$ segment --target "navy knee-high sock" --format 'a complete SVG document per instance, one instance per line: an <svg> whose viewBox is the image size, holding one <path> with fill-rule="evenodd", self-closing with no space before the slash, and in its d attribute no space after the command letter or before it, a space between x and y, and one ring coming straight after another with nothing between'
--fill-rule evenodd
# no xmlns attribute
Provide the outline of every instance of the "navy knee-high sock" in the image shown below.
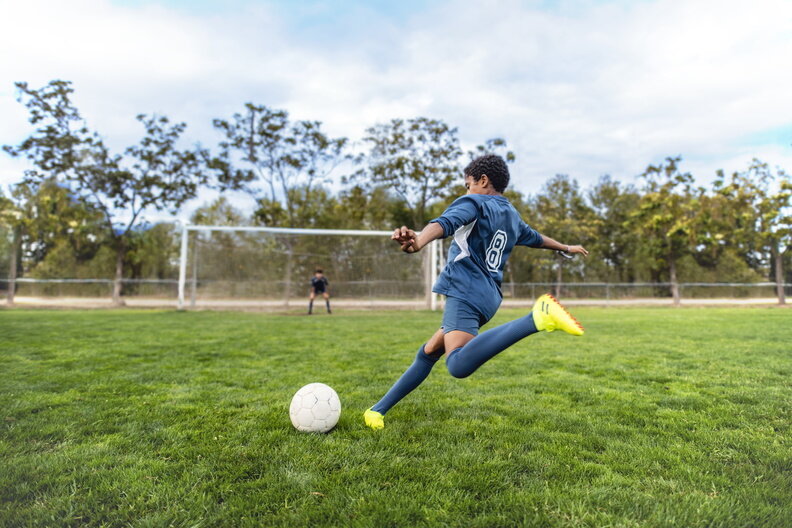
<svg viewBox="0 0 792 528"><path fill-rule="evenodd" d="M433 367L443 354L443 349L439 350L430 355L424 352L425 345L422 345L419 350L413 363L403 374L379 402L374 405L372 409L384 415L392 407L422 383L430 373Z"/></svg>
<svg viewBox="0 0 792 528"><path fill-rule="evenodd" d="M483 364L496 355L520 340L538 331L536 327L531 312L528 315L484 332L471 340L463 347L457 348L449 354L446 360L447 367L452 376L462 378L469 376Z"/></svg>

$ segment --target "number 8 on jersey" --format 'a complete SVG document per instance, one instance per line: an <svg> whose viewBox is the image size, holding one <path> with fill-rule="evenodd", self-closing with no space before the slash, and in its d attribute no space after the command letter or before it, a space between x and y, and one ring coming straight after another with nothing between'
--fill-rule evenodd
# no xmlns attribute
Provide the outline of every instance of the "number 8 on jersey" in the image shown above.
<svg viewBox="0 0 792 528"><path fill-rule="evenodd" d="M489 271L497 273L499 269L503 255L503 251L506 246L507 236L505 232L501 230L497 230L492 238L486 253L486 261Z"/></svg>

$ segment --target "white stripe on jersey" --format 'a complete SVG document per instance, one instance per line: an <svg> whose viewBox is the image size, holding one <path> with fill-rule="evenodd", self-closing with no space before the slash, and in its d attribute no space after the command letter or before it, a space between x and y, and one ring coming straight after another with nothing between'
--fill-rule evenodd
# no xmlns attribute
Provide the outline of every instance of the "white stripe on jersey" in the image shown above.
<svg viewBox="0 0 792 528"><path fill-rule="evenodd" d="M477 218L472 222L457 229L454 235L454 240L460 249L460 254L453 260L456 262L462 259L470 256L470 253L467 240L471 232L477 221Z"/></svg>

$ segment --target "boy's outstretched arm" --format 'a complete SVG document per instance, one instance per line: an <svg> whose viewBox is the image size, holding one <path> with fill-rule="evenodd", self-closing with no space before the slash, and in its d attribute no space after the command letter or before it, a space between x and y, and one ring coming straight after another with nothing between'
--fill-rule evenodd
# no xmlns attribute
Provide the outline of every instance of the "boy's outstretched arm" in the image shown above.
<svg viewBox="0 0 792 528"><path fill-rule="evenodd" d="M421 232L417 234L412 230L404 226L395 230L391 238L395 241L400 244L401 250L407 253L414 253L419 251L430 242L443 237L444 233L443 228L438 223L432 222L425 227Z"/></svg>
<svg viewBox="0 0 792 528"><path fill-rule="evenodd" d="M567 252L565 253L573 254L578 253L588 257L589 252L581 245L572 245L562 244L555 240L545 235L541 235L543 241L540 247L553 250Z"/></svg>

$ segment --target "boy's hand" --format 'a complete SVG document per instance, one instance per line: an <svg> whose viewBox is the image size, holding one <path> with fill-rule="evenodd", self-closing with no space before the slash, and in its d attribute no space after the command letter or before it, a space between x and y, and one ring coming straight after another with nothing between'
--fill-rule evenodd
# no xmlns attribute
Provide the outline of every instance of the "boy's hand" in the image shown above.
<svg viewBox="0 0 792 528"><path fill-rule="evenodd" d="M405 226L403 226L394 230L391 239L400 244L402 252L413 253L418 250L414 246L417 236L415 232Z"/></svg>
<svg viewBox="0 0 792 528"><path fill-rule="evenodd" d="M569 245L568 248L567 252L571 254L581 254L584 256L588 256L589 252L582 246L578 245Z"/></svg>

